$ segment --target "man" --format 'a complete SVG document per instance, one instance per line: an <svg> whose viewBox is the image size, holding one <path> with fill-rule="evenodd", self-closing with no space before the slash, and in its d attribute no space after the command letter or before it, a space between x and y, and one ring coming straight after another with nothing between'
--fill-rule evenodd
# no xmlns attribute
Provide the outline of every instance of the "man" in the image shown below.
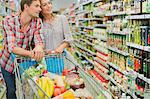
<svg viewBox="0 0 150 99"><path fill-rule="evenodd" d="M12 54L13 53L17 55L18 55L30 57L38 61L42 59L44 55L43 50L44 46L43 43L43 36L40 32L41 28L41 21L38 17L41 10L40 5L40 1L38 0L22 0L21 3L21 13L15 16L8 16L4 19L2 24L3 24L4 35L3 48L1 53L0 54L0 60L1 70L6 84L7 90L7 94L6 92L7 98L8 99L16 99L16 95L15 93L16 89L15 82L15 76L13 72L14 68L14 63L12 57L11 58ZM35 48L34 49L30 51L31 43L33 40L35 44Z"/></svg>

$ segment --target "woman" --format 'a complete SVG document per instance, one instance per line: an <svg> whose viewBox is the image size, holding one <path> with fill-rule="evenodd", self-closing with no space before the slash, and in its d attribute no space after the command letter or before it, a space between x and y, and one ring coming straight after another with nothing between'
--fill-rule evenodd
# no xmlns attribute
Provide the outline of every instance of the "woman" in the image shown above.
<svg viewBox="0 0 150 99"><path fill-rule="evenodd" d="M52 4L50 0L41 0L41 8L42 10L40 16L42 18L43 22L43 32L45 40L45 45L46 51L47 49L49 53L53 51L53 52L58 53L62 53L64 49L65 48L69 46L71 41L73 40L73 39L71 35L68 22L65 16L61 15L54 15L52 11Z"/></svg>

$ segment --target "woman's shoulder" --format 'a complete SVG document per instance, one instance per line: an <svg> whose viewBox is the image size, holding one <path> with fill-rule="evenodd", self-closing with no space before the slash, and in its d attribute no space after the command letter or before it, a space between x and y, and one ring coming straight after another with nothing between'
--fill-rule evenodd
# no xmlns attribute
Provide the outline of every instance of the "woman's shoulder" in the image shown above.
<svg viewBox="0 0 150 99"><path fill-rule="evenodd" d="M67 17L64 15L56 15L57 18L61 19L65 19Z"/></svg>

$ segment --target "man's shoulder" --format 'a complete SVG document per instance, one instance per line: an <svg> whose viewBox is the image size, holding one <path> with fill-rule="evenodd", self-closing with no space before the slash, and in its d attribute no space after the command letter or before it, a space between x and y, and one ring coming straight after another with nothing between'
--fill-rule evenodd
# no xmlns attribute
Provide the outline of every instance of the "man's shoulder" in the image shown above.
<svg viewBox="0 0 150 99"><path fill-rule="evenodd" d="M16 16L9 15L7 16L3 19L4 22L13 23L15 22L15 17L18 17Z"/></svg>

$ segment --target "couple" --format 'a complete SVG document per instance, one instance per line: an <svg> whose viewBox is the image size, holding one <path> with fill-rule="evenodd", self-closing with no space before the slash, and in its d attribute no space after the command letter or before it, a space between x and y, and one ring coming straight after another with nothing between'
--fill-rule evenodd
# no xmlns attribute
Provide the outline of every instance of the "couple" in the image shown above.
<svg viewBox="0 0 150 99"><path fill-rule="evenodd" d="M57 53L62 53L63 49L69 45L69 43L72 39L69 29L68 23L66 18L63 16L58 15L54 15L52 12L52 3L48 0L21 0L21 13L15 16L6 16L2 23L3 25L4 35L3 48L1 52L0 53L0 64L2 73L6 84L7 90L7 99L16 99L16 95L15 93L16 89L15 84L15 76L13 73L14 67L14 63L11 57L11 53L18 55L30 57L38 61L42 59L44 56L44 49L52 51L53 50ZM33 41L35 47L32 49L30 49ZM38 17L40 16L41 18Z"/></svg>

